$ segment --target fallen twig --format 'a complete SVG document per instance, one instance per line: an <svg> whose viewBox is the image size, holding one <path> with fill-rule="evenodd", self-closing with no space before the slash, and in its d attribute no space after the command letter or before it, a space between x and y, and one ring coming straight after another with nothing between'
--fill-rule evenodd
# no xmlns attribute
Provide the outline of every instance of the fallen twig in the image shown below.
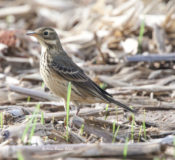
<svg viewBox="0 0 175 160"><path fill-rule="evenodd" d="M139 55L131 56L126 57L126 60L129 62L142 62L142 61L146 62L150 62L163 61L175 61L175 53L165 54L165 53L160 55L156 54L143 55Z"/></svg>
<svg viewBox="0 0 175 160"><path fill-rule="evenodd" d="M86 116L99 115L103 115L107 113L108 112L114 111L116 109L112 108L109 108L108 111L104 111L106 110L104 108L98 109L89 109L85 108L87 109L81 109L79 112L79 116ZM55 112L53 113L44 113L44 119L47 121L51 121L54 117L54 120L64 120L62 119L66 117L66 112ZM77 111L76 110L74 111L70 111L69 116L73 116L75 115ZM40 115L35 115L39 118L42 116Z"/></svg>
<svg viewBox="0 0 175 160"><path fill-rule="evenodd" d="M21 15L19 16L23 15L28 14L32 11L32 7L29 5L24 5L20 6L16 6L12 7L1 8L0 11L0 18L7 17L5 16L11 15L15 15L13 16Z"/></svg>
<svg viewBox="0 0 175 160"><path fill-rule="evenodd" d="M42 100L57 101L58 99L58 98L53 96L53 95L48 94L44 92L32 89L25 88L21 87L15 86L10 85L9 88L10 90L18 93L23 94L27 96L32 96L30 97L35 98L41 100Z"/></svg>

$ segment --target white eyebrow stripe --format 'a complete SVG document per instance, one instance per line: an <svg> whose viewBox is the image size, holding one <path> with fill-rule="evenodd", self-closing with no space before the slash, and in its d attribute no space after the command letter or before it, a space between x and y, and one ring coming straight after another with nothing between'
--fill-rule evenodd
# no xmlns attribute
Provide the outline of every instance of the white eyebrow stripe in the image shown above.
<svg viewBox="0 0 175 160"><path fill-rule="evenodd" d="M45 39L45 42L49 44L56 45L57 43L57 41L55 40L51 40Z"/></svg>

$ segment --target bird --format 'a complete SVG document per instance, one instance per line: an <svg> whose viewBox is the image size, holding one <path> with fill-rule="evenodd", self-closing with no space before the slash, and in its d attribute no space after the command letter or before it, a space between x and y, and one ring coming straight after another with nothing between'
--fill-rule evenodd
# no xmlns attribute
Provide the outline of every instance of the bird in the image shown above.
<svg viewBox="0 0 175 160"><path fill-rule="evenodd" d="M35 37L39 42L41 46L40 69L40 73L43 80L45 84L50 90L54 94L59 97L63 98L66 104L67 94L67 88L70 81L71 83L71 102L78 107L84 104L104 103L109 104L114 104L123 108L126 110L134 113L135 110L120 102L114 99L111 94L110 94L101 88L85 74L85 72L75 63L73 61L68 55L63 48L57 33L53 28L49 27L41 27L33 31L27 32L27 35Z"/></svg>

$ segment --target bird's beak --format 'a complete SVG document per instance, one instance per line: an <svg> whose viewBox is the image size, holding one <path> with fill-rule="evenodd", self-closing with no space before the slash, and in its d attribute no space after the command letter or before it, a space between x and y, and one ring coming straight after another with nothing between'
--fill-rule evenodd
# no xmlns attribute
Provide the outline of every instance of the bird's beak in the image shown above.
<svg viewBox="0 0 175 160"><path fill-rule="evenodd" d="M27 31L26 35L31 36L38 37L39 36L36 32L32 31L28 32Z"/></svg>

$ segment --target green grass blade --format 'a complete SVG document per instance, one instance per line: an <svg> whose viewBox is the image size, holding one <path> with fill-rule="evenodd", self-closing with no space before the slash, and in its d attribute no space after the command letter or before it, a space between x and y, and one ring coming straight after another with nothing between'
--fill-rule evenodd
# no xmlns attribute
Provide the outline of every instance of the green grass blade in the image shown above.
<svg viewBox="0 0 175 160"><path fill-rule="evenodd" d="M104 120L105 119L106 121L108 113L108 111L107 113L109 106L109 105L108 103L105 109L106 113Z"/></svg>
<svg viewBox="0 0 175 160"><path fill-rule="evenodd" d="M22 139L21 137L22 141L23 143L24 141L24 140L28 132L30 125L32 122L31 123L32 119L30 119L25 128L23 132Z"/></svg>
<svg viewBox="0 0 175 160"><path fill-rule="evenodd" d="M115 130L116 122L114 120L113 125L113 136L115 132Z"/></svg>
<svg viewBox="0 0 175 160"><path fill-rule="evenodd" d="M134 114L132 114L132 118L131 131L131 140L134 141L134 131L135 119Z"/></svg>
<svg viewBox="0 0 175 160"><path fill-rule="evenodd" d="M175 159L175 137L174 135L173 140L174 151L174 155L173 155Z"/></svg>
<svg viewBox="0 0 175 160"><path fill-rule="evenodd" d="M66 110L66 141L68 141L69 135L69 116L70 104L71 90L71 82L68 83L67 97Z"/></svg>
<svg viewBox="0 0 175 160"><path fill-rule="evenodd" d="M144 119L142 124L144 133L144 135L145 141L147 139L146 134L146 123L145 125L146 113L144 109Z"/></svg>
<svg viewBox="0 0 175 160"><path fill-rule="evenodd" d="M31 101L31 97L29 95L27 98L27 102L30 102Z"/></svg>
<svg viewBox="0 0 175 160"><path fill-rule="evenodd" d="M32 124L32 127L29 137L30 142L34 134L36 126L37 120L37 116L36 118L35 116L34 121Z"/></svg>
<svg viewBox="0 0 175 160"><path fill-rule="evenodd" d="M43 81L41 87L42 88L44 89L45 85Z"/></svg>
<svg viewBox="0 0 175 160"><path fill-rule="evenodd" d="M115 143L116 137L117 137L120 126L119 124L117 128L117 129L114 134L113 137L112 143Z"/></svg>
<svg viewBox="0 0 175 160"><path fill-rule="evenodd" d="M17 153L17 159L20 160L24 160L24 158L21 152L19 150Z"/></svg>
<svg viewBox="0 0 175 160"><path fill-rule="evenodd" d="M3 112L1 112L0 115L0 127L3 128Z"/></svg>
<svg viewBox="0 0 175 160"><path fill-rule="evenodd" d="M124 150L123 151L123 155L124 159L126 159L128 150L128 144L129 138L127 137L125 141Z"/></svg>
<svg viewBox="0 0 175 160"><path fill-rule="evenodd" d="M138 142L140 142L140 139L142 131L142 126L140 126L140 128L138 138Z"/></svg>
<svg viewBox="0 0 175 160"><path fill-rule="evenodd" d="M142 42L145 29L145 22L146 21L142 20L139 33L138 42L138 52L141 53L142 51Z"/></svg>
<svg viewBox="0 0 175 160"><path fill-rule="evenodd" d="M99 87L100 85L100 88L104 89L108 86L107 85L106 83L100 83Z"/></svg>
<svg viewBox="0 0 175 160"><path fill-rule="evenodd" d="M82 137L84 130L84 124L82 124L80 130L80 134Z"/></svg>
<svg viewBox="0 0 175 160"><path fill-rule="evenodd" d="M30 134L29 139L31 142L31 139L34 134L36 126L37 121L37 117L36 116L34 117L34 121L32 125L32 128ZM36 108L36 111L35 116L37 113L39 112L40 108L40 104L38 104Z"/></svg>
<svg viewBox="0 0 175 160"><path fill-rule="evenodd" d="M38 113L40 106L40 104L37 104L37 105L32 115L32 116L26 126L26 127L23 132L22 138L22 142L24 142L24 140L27 134L30 127L31 126L36 114Z"/></svg>
<svg viewBox="0 0 175 160"><path fill-rule="evenodd" d="M162 160L164 159L160 159L159 157L154 157L153 160Z"/></svg>

